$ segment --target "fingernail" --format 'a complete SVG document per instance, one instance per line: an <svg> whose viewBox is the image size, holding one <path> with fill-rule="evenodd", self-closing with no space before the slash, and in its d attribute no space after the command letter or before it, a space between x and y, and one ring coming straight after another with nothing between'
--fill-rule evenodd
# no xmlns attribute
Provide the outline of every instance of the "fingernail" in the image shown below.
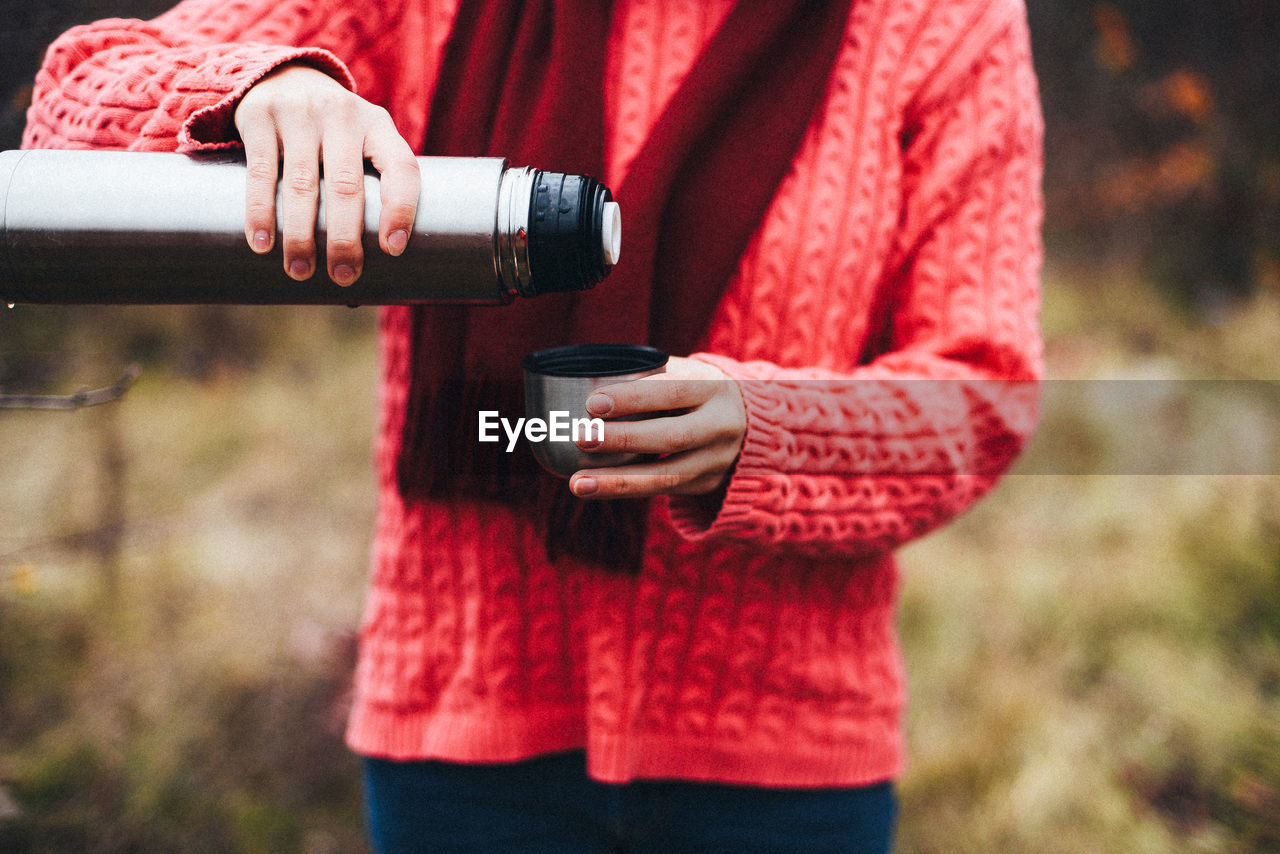
<svg viewBox="0 0 1280 854"><path fill-rule="evenodd" d="M599 416L607 415L613 407L613 399L608 395L600 393L594 393L586 400L586 408L589 414Z"/></svg>
<svg viewBox="0 0 1280 854"><path fill-rule="evenodd" d="M398 256L403 253L407 245L408 239L408 233L403 230L398 230L391 233L388 237L388 244L391 255Z"/></svg>
<svg viewBox="0 0 1280 854"><path fill-rule="evenodd" d="M592 495L598 491L599 485L596 479L592 477L582 477L573 482L573 491L576 496L580 497L584 497Z"/></svg>
<svg viewBox="0 0 1280 854"><path fill-rule="evenodd" d="M256 231L253 237L253 246L256 251L260 252L264 252L269 250L271 246L271 233L265 229L261 229Z"/></svg>
<svg viewBox="0 0 1280 854"><path fill-rule="evenodd" d="M589 431L587 431L587 435L577 441L576 446L583 450L593 450L601 445L601 440Z"/></svg>
<svg viewBox="0 0 1280 854"><path fill-rule="evenodd" d="M301 259L294 259L289 266L289 274L296 279L306 279L310 274L311 266L308 261Z"/></svg>
<svg viewBox="0 0 1280 854"><path fill-rule="evenodd" d="M354 267L344 264L340 264L334 267L332 274L333 280L340 285L348 285L356 279L356 273Z"/></svg>

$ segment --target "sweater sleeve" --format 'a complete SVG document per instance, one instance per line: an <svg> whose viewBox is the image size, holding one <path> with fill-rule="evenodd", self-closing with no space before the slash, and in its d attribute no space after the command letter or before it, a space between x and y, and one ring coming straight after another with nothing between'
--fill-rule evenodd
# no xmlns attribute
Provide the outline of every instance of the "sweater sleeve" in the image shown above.
<svg viewBox="0 0 1280 854"><path fill-rule="evenodd" d="M236 146L240 143L232 121L234 108L245 91L272 69L292 60L310 63L391 110L403 135L412 141L420 138L423 119L409 109L396 109L422 93L422 53L413 42L425 29L404 18L415 14L415 3L345 4L331 0L188 0L153 20L109 19L69 30L51 45L36 78L23 144L26 148L100 148L192 151Z"/></svg>
<svg viewBox="0 0 1280 854"><path fill-rule="evenodd" d="M1041 211L1042 121L1024 18L992 38L978 62L913 109L903 132L903 203L882 304L871 309L884 333L862 365L850 372L788 368L765 362L740 362L711 353L696 354L739 381L748 415L747 437L720 503L682 497L669 499L670 518L687 539L725 536L774 548L859 556L893 548L954 518L987 492L1015 458L1036 424L1041 357L1038 321Z"/></svg>

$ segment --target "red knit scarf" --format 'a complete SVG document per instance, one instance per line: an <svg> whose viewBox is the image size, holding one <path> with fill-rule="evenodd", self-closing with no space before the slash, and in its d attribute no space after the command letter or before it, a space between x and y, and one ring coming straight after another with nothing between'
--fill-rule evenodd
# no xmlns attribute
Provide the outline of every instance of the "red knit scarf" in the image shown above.
<svg viewBox="0 0 1280 854"><path fill-rule="evenodd" d="M476 442L477 410L494 409L512 417L522 414L520 361L529 351L567 343L608 341L651 344L684 356L703 343L714 307L795 155L816 105L821 103L847 23L851 0L739 0L707 45L657 121L615 194L624 216L624 243L621 262L595 291L540 296L503 309L415 307L409 396L398 471L400 491L406 500L460 496L484 497L539 510L551 559L564 552L613 567L638 567L646 501L584 502L572 498L563 482L541 473L525 448L508 455L502 445ZM423 148L426 154L503 156L515 165L600 176L604 165L603 86L610 8L604 0L463 0L444 54Z"/></svg>

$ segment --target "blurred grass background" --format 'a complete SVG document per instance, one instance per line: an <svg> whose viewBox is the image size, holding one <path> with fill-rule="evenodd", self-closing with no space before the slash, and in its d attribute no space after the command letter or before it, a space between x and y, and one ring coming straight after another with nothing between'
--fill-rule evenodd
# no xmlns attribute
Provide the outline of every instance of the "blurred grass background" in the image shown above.
<svg viewBox="0 0 1280 854"><path fill-rule="evenodd" d="M905 549L901 628L911 683L909 772L902 782L901 852L1280 852L1280 470L1275 446L1280 360L1280 87L1280 10L1261 0L1215 4L1028 0L1047 120L1045 323L1049 384L1042 426L1025 457L989 499L951 526ZM110 385L134 362L144 371L121 402L70 412L0 410L0 852L362 852L357 764L340 740L363 591L374 500L370 466L376 362L373 311L318 308L21 308L0 311L0 392L46 394ZM0 6L0 145L16 147L32 74L46 42L70 24L115 14L152 15L168 2L85 1ZM1109 406L1088 397L1103 384L1113 392Z"/></svg>

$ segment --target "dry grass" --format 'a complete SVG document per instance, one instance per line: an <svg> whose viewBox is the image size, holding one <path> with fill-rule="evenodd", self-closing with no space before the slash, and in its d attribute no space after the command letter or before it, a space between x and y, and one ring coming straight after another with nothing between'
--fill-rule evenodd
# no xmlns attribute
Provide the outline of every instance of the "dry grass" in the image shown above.
<svg viewBox="0 0 1280 854"><path fill-rule="evenodd" d="M70 413L7 412L0 420L8 451L0 462L0 851L362 851L356 764L341 744L344 692L351 664L351 638L362 604L373 503L370 463L374 412L372 313L359 318L328 310L262 311L265 335L252 368L201 356L198 374L151 366L120 404ZM103 554L101 447L115 435L126 459L124 528L117 554ZM107 325L168 330L173 312L103 311ZM90 362L71 369L91 382L102 368Z"/></svg>
<svg viewBox="0 0 1280 854"><path fill-rule="evenodd" d="M155 359L122 404L74 413L0 414L0 851L362 851L355 766L340 741L342 698L364 584L372 504L369 464L374 412L372 313L255 310L252 336L235 344L253 356L241 365L175 348L190 319L119 311L100 314L100 329L134 328L130 341ZM1217 326L1192 326L1154 311L1142 291L1051 279L1045 317L1052 377L1147 377L1165 380L1153 409L1091 409L1069 395L1052 396L1040 436L1018 469L989 499L955 524L905 550L901 628L912 687L909 727L912 764L904 781L900 852L1259 852L1280 850L1280 481L1269 475L1052 473L1088 470L1100 460L1150 458L1137 424L1216 466L1222 447L1262 448L1249 464L1270 472L1272 401L1203 400L1205 387L1183 379L1239 375L1268 379L1280 371L1280 312L1266 295ZM100 450L114 435L122 442L127 492L118 554L103 548L102 525ZM107 347L105 357L72 370L90 382L110 376L130 353ZM103 353L100 337L77 338L25 347Z"/></svg>
<svg viewBox="0 0 1280 854"><path fill-rule="evenodd" d="M1221 326L1191 328L1158 310L1140 289L1102 293L1055 286L1050 277L1045 312L1050 377L1081 380L1081 389L1097 378L1158 376L1159 384L1132 383L1132 393L1159 392L1161 405L1148 412L1144 401L1130 401L1135 412L1083 407L1062 389L1048 396L1041 432L1020 464L989 499L954 525L906 549L902 629L914 695L909 720L913 765L903 784L904 814L900 850L915 852L1258 852L1280 850L1280 479L1270 474L1205 474L1223 462L1216 453L1240 436L1273 453L1252 470L1274 472L1275 401L1252 398L1215 411L1210 421L1180 418L1171 437L1159 413L1181 413L1218 388L1204 377L1267 378L1280 374L1280 311L1266 295ZM1101 461L1151 459L1172 442L1192 454L1156 474L1048 474L1089 469L1070 457L1084 447Z"/></svg>

